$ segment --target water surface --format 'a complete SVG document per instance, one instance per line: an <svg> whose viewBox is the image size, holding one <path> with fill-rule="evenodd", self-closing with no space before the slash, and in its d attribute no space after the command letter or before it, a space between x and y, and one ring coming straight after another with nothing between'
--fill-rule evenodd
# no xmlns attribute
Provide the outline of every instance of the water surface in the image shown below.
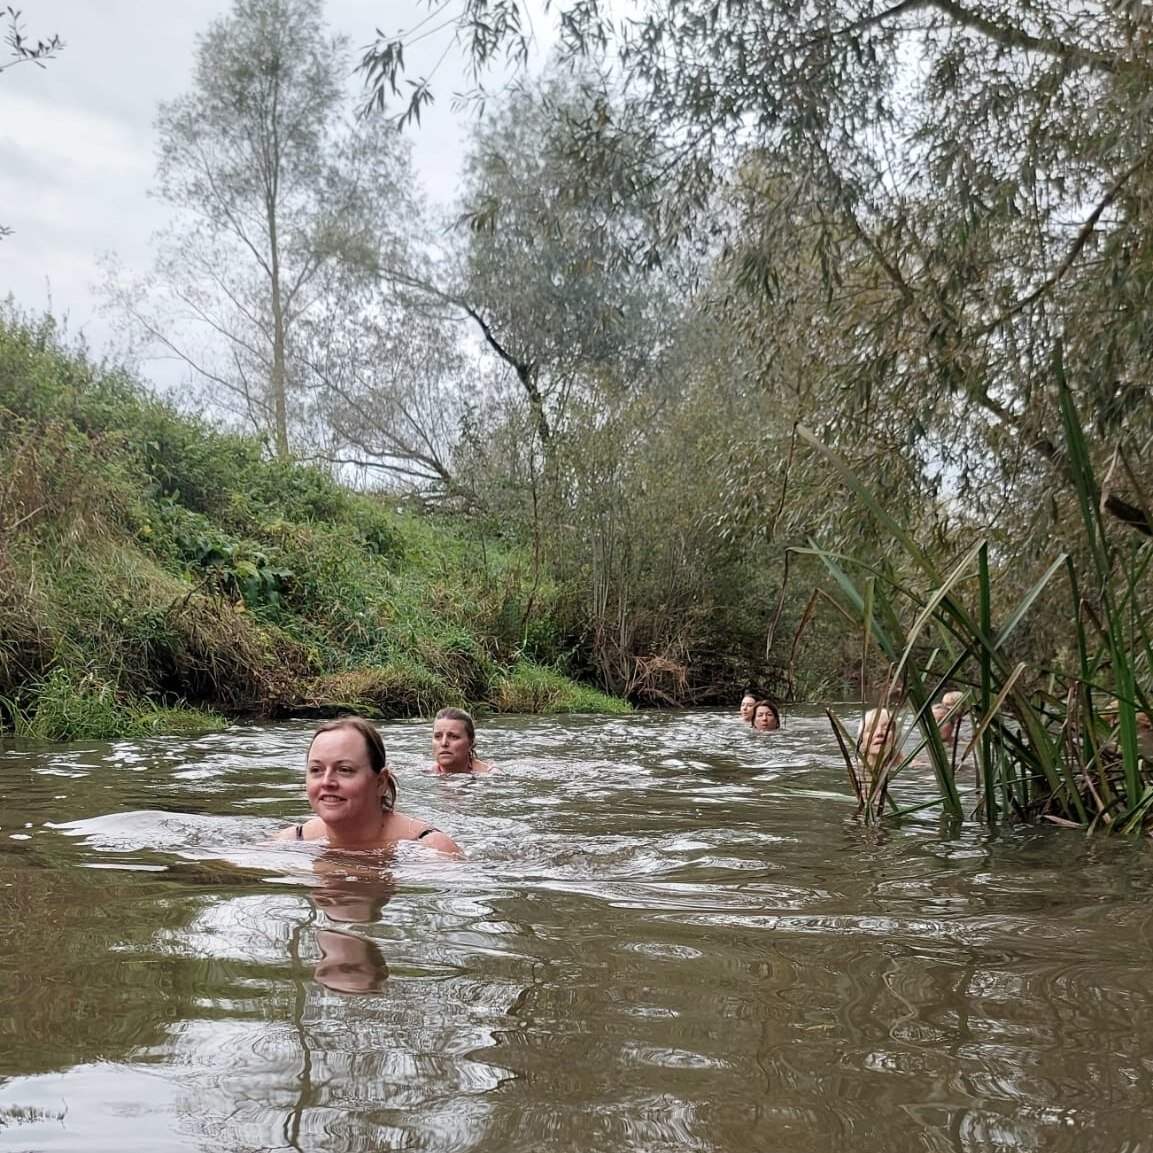
<svg viewBox="0 0 1153 1153"><path fill-rule="evenodd" d="M981 1150L1153 1151L1152 854L1148 843L1086 838L1068 831L953 828L924 813L879 831L856 822L846 777L823 716L788 716L783 733L755 734L729 714L690 712L611 718L494 718L484 722L477 753L504 768L502 777L447 781L430 775L430 723L384 726L404 810L431 820L467 849L462 863L408 845L392 863L267 842L269 834L305 816L302 767L310 725L242 727L212 737L66 746L0 745L0 1150L140 1151L209 1150L708 1151L712 1153ZM928 780L897 786L898 801L929 795Z"/></svg>

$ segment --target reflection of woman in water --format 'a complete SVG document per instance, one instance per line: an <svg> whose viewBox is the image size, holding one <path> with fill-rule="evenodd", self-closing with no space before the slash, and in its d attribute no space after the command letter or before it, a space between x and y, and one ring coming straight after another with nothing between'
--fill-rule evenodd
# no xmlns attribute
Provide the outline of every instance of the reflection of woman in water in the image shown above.
<svg viewBox="0 0 1153 1153"><path fill-rule="evenodd" d="M284 830L276 836L278 840L324 841L332 848L367 849L391 849L400 841L416 841L442 852L462 857L461 849L450 837L423 821L395 810L397 784L387 767L384 744L377 729L364 717L346 716L319 726L308 749L306 776L307 799L315 816L306 822Z"/></svg>
<svg viewBox="0 0 1153 1153"><path fill-rule="evenodd" d="M329 850L313 861L313 867L320 879L309 895L314 906L323 913L328 920L346 924L357 923L364 924L378 921L384 906L395 893L396 887L391 873L374 867L366 867L363 858L357 860L354 853L343 854Z"/></svg>
<svg viewBox="0 0 1153 1153"><path fill-rule="evenodd" d="M498 771L490 764L479 760L474 756L475 736L475 724L470 714L462 709L449 707L440 710L434 718L433 743L435 761L433 772L446 774L463 773L483 774Z"/></svg>
<svg viewBox="0 0 1153 1153"><path fill-rule="evenodd" d="M366 864L362 855L329 850L312 862L320 882L311 890L310 899L327 921L340 924L364 924L378 921L384 906L395 893L396 887L391 872ZM375 942L341 929L317 928L315 935L322 959L314 967L314 979L334 991L344 993L367 993L379 991L388 974L387 964Z"/></svg>
<svg viewBox="0 0 1153 1153"><path fill-rule="evenodd" d="M316 940L321 952L321 959L315 966L313 973L315 980L335 992L353 994L378 992L389 975L387 965L376 943L359 936L338 930L317 929Z"/></svg>

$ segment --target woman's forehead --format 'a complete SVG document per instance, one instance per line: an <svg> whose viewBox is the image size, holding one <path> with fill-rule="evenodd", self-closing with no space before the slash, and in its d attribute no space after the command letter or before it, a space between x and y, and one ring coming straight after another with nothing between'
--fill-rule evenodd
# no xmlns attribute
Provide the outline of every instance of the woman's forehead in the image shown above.
<svg viewBox="0 0 1153 1153"><path fill-rule="evenodd" d="M364 737L354 729L346 727L320 732L314 737L309 750L309 758L324 757L339 757L356 760L367 760L368 751Z"/></svg>

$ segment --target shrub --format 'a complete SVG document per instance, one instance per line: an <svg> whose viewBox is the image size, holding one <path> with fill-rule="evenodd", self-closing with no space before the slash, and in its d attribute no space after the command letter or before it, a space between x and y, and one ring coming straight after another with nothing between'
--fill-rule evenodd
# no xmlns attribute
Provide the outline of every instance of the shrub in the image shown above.
<svg viewBox="0 0 1153 1153"><path fill-rule="evenodd" d="M549 714L571 713L630 713L631 707L627 702L571 680L553 669L522 662L508 675L498 679L492 698L492 704L498 711Z"/></svg>
<svg viewBox="0 0 1153 1153"><path fill-rule="evenodd" d="M27 712L17 708L13 710L13 727L18 734L43 740L66 741L85 739L108 740L175 732L190 734L215 731L225 727L228 722L217 714L180 707L166 707L133 700L122 693L114 685L90 671L79 676L72 670L57 668L30 693L32 703Z"/></svg>

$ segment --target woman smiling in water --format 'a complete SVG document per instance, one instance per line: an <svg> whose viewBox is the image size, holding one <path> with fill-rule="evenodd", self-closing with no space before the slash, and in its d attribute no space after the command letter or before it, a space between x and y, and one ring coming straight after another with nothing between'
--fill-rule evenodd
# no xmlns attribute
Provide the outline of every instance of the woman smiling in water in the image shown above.
<svg viewBox="0 0 1153 1153"><path fill-rule="evenodd" d="M322 841L334 848L365 849L393 848L399 841L416 841L449 855L464 856L459 847L449 836L423 821L395 810L397 785L386 764L385 748L378 730L364 717L346 716L319 726L308 749L306 780L307 799L315 817L278 833L277 840Z"/></svg>

